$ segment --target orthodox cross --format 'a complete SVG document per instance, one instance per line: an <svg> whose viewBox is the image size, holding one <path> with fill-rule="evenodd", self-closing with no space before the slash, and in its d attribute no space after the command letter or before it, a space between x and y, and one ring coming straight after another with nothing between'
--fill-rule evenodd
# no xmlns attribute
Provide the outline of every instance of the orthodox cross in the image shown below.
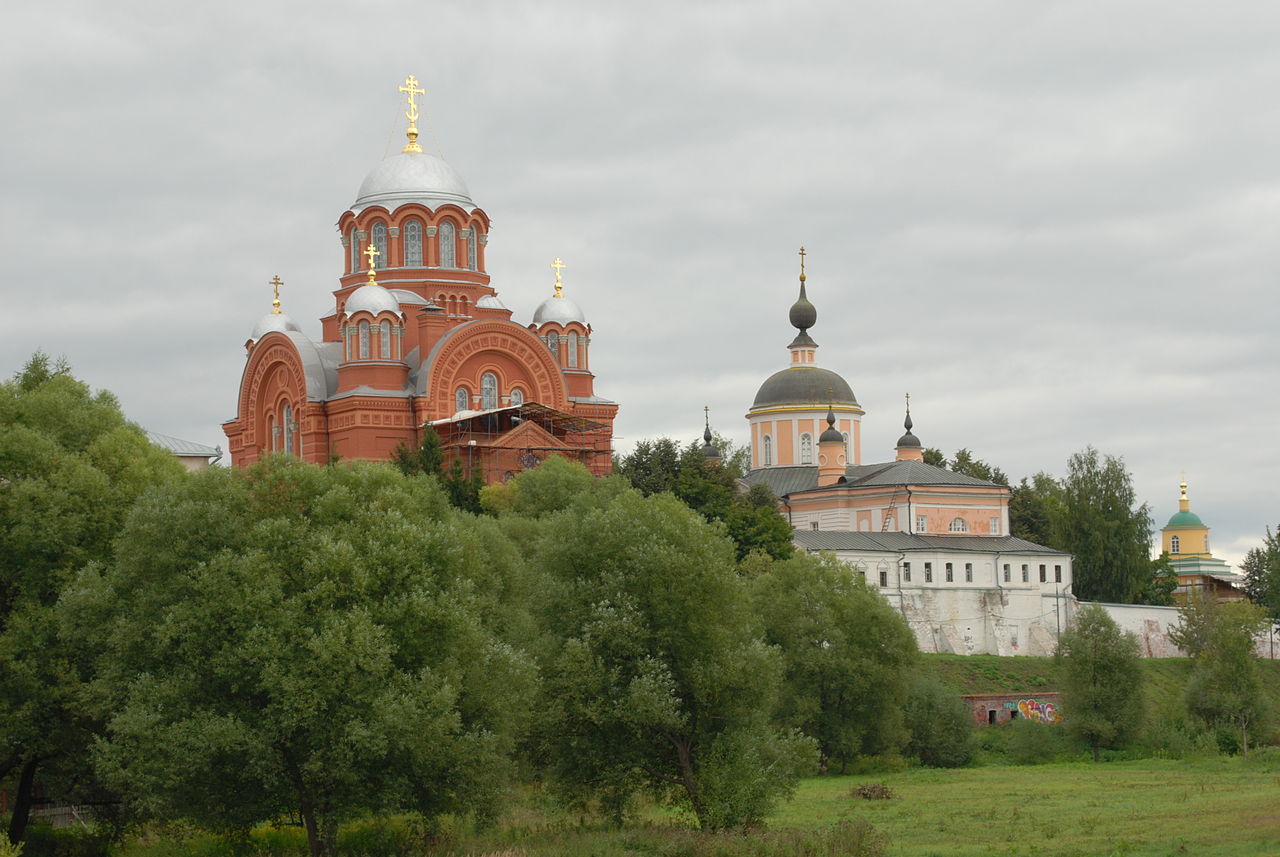
<svg viewBox="0 0 1280 857"><path fill-rule="evenodd" d="M704 406L704 422L709 431L709 406Z"/></svg>
<svg viewBox="0 0 1280 857"><path fill-rule="evenodd" d="M283 283L279 276L275 275L269 283L274 289L274 297L272 302L273 310L273 314L281 314L280 287Z"/></svg>
<svg viewBox="0 0 1280 857"><path fill-rule="evenodd" d="M555 271L555 297L562 297L562 293L563 287L561 277L561 272L566 266L558 256L549 267Z"/></svg>
<svg viewBox="0 0 1280 857"><path fill-rule="evenodd" d="M418 131L416 127L416 119L420 117L415 100L415 95L425 94L425 90L419 87L419 83L415 76L409 75L406 79L404 85L399 86L398 90L407 95L408 109L405 114L410 123L406 133L409 140L402 152L422 153L421 146L417 143Z"/></svg>
<svg viewBox="0 0 1280 857"><path fill-rule="evenodd" d="M368 279L369 283L376 283L376 276L375 272L376 264L375 260L380 254L375 245L371 241L366 247L363 253L368 259Z"/></svg>
<svg viewBox="0 0 1280 857"><path fill-rule="evenodd" d="M800 276L801 280L805 280L805 263L806 251L803 245L799 250L801 272L800 270Z"/></svg>
<svg viewBox="0 0 1280 857"><path fill-rule="evenodd" d="M909 415L910 403L910 396L909 392L905 394L906 402L906 410Z"/></svg>

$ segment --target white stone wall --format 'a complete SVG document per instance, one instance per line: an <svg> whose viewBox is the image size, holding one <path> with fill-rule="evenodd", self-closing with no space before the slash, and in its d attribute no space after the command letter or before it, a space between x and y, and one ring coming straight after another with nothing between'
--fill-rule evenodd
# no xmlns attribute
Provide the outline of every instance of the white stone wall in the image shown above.
<svg viewBox="0 0 1280 857"><path fill-rule="evenodd" d="M1131 631L1137 636L1143 657L1185 657L1186 653L1176 646L1169 637L1169 631L1178 625L1178 609L1174 607L1164 607L1141 605L1129 605L1102 603L1103 607L1122 630ZM1255 652L1258 657L1272 659L1280 658L1280 626L1273 626L1268 633L1260 634L1255 640Z"/></svg>

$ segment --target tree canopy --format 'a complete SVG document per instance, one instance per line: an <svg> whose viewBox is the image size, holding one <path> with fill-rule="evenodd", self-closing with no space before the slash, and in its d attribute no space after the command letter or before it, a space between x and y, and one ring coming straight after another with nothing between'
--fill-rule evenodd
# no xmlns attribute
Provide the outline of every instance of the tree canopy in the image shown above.
<svg viewBox="0 0 1280 857"><path fill-rule="evenodd" d="M434 480L405 478L386 465L317 467L274 456L246 470L215 469L151 491L131 513L112 562L89 565L64 598L63 632L99 651L93 697L109 713L97 766L131 801L156 817L184 817L220 830L239 830L289 811L302 817L313 855L332 853L337 823L362 810L415 810L425 815L488 806L508 770L514 726L533 685L531 663L498 633L507 618L497 608L519 555L493 543L501 538L491 523L454 513Z"/></svg>
<svg viewBox="0 0 1280 857"><path fill-rule="evenodd" d="M1247 553L1241 567L1241 571L1245 578L1245 591L1249 598L1264 609L1273 621L1280 621L1280 527L1275 533L1268 527L1262 546L1250 549Z"/></svg>
<svg viewBox="0 0 1280 857"><path fill-rule="evenodd" d="M1139 643L1134 633L1122 631L1102 606L1094 604L1084 606L1076 613L1071 628L1061 635L1058 651L1063 663L1062 696L1066 728L1091 747L1095 761L1100 760L1100 749L1122 746L1137 729L1142 719L1142 678Z"/></svg>
<svg viewBox="0 0 1280 857"><path fill-rule="evenodd" d="M173 456L150 443L143 431L126 420L112 394L94 391L72 376L69 366L38 352L13 379L0 385L0 780L14 770L21 772L8 836L15 843L23 837L37 771L47 786L63 786L86 767L84 753L93 723L76 702L82 671L81 652L63 645L56 637L53 609L63 588L81 564L110 557L112 541L135 498L149 486L180 477L184 470Z"/></svg>

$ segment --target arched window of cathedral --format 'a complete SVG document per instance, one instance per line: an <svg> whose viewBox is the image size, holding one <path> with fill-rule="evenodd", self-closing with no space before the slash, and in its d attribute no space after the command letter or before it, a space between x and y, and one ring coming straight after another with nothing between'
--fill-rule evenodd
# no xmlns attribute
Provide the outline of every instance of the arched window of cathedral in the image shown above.
<svg viewBox="0 0 1280 857"><path fill-rule="evenodd" d="M800 464L805 465L813 464L813 449L812 436L808 433L802 433L799 440L800 446Z"/></svg>
<svg viewBox="0 0 1280 857"><path fill-rule="evenodd" d="M464 295L459 298L459 314L463 316L469 316L469 299Z"/></svg>
<svg viewBox="0 0 1280 857"><path fill-rule="evenodd" d="M957 517L950 522L949 531L955 533L961 533L968 532L968 528L967 524L963 518Z"/></svg>
<svg viewBox="0 0 1280 857"><path fill-rule="evenodd" d="M451 221L445 220L440 224L438 232L440 267L445 268L456 268L456 228Z"/></svg>
<svg viewBox="0 0 1280 857"><path fill-rule="evenodd" d="M579 336L572 332L567 335L567 358L569 367L577 367L579 362L578 358Z"/></svg>
<svg viewBox="0 0 1280 857"><path fill-rule="evenodd" d="M350 269L352 273L360 270L360 260L361 256L357 231L353 228L349 236L350 258Z"/></svg>
<svg viewBox="0 0 1280 857"><path fill-rule="evenodd" d="M294 454L294 445L295 437L292 408L289 404L285 404L283 409L282 422L284 430L284 451L289 454Z"/></svg>
<svg viewBox="0 0 1280 857"><path fill-rule="evenodd" d="M368 359L370 356L370 324L366 321L361 321L358 326L359 336L359 355L360 359Z"/></svg>
<svg viewBox="0 0 1280 857"><path fill-rule="evenodd" d="M388 254L387 228L385 224L378 222L373 225L371 232L372 242L378 253L375 264L377 268L382 269L390 266L390 258Z"/></svg>
<svg viewBox="0 0 1280 857"><path fill-rule="evenodd" d="M844 446L844 450L846 462L852 462L849 452L849 442L850 438L849 433L842 433Z"/></svg>
<svg viewBox="0 0 1280 857"><path fill-rule="evenodd" d="M762 460L763 466L771 466L773 462L772 440L770 436L765 435L762 440Z"/></svg>
<svg viewBox="0 0 1280 857"><path fill-rule="evenodd" d="M477 254L478 234L476 228L472 227L469 231L468 240L468 268L473 271L477 269Z"/></svg>
<svg viewBox="0 0 1280 857"><path fill-rule="evenodd" d="M560 363L559 346L559 335L553 331L547 334L547 345L550 351L557 363Z"/></svg>
<svg viewBox="0 0 1280 857"><path fill-rule="evenodd" d="M422 224L416 220L410 220L405 223L403 234L404 238L405 266L421 266L423 261L422 250Z"/></svg>
<svg viewBox="0 0 1280 857"><path fill-rule="evenodd" d="M496 375L492 373L484 373L481 378L482 409L487 410L496 408L498 405L498 383Z"/></svg>
<svg viewBox="0 0 1280 857"><path fill-rule="evenodd" d="M270 450L274 451L278 449L279 442L278 437L279 427L276 425L274 416L270 415L267 418L267 445Z"/></svg>
<svg viewBox="0 0 1280 857"><path fill-rule="evenodd" d="M1170 552L1174 554L1180 553L1180 541L1179 537L1175 535L1171 537Z"/></svg>
<svg viewBox="0 0 1280 857"><path fill-rule="evenodd" d="M510 397L510 404L513 406L518 407L524 404L524 393L520 388L516 387L511 390Z"/></svg>
<svg viewBox="0 0 1280 857"><path fill-rule="evenodd" d="M464 387L459 387L455 392L455 412L461 412L469 409L470 401L469 391Z"/></svg>
<svg viewBox="0 0 1280 857"><path fill-rule="evenodd" d="M380 357L385 360L392 358L391 347L391 325L389 321L383 320L380 325Z"/></svg>

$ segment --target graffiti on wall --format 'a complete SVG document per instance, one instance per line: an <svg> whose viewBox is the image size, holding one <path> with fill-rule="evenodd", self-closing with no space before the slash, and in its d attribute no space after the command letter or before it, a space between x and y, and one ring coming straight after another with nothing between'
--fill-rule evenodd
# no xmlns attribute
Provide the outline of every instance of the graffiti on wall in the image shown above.
<svg viewBox="0 0 1280 857"><path fill-rule="evenodd" d="M1016 708L1020 717L1046 724L1055 725L1061 722L1062 718L1061 714L1054 703L1046 701L1042 702L1033 698L1020 700L1016 703L1009 702L1004 704L1009 708Z"/></svg>

